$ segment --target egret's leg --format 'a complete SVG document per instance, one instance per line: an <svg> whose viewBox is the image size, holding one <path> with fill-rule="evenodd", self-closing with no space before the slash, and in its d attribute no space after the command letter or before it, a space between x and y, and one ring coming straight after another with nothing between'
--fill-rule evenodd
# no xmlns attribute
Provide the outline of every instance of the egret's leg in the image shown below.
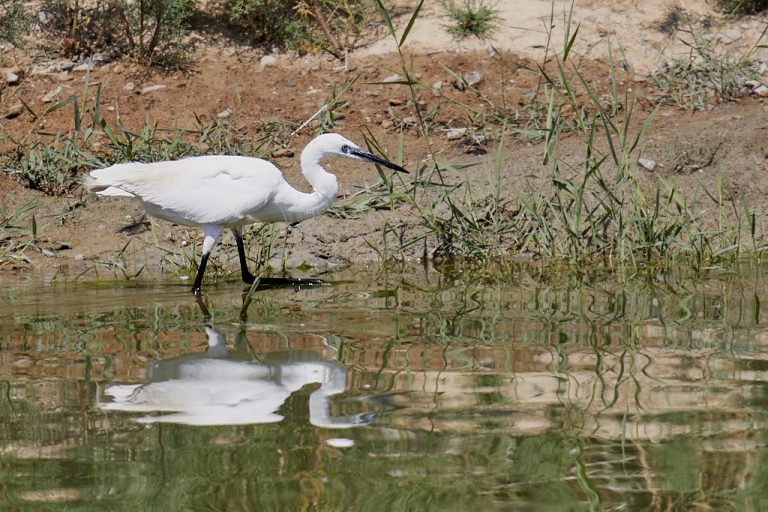
<svg viewBox="0 0 768 512"><path fill-rule="evenodd" d="M240 230L236 229L232 229L236 242L237 246L240 265L242 278L243 281L248 284L252 284L255 280L255 276L251 274L248 268L245 253L243 239Z"/></svg>
<svg viewBox="0 0 768 512"><path fill-rule="evenodd" d="M203 244L201 259L200 265L193 285L192 292L196 294L200 293L202 281L209 256L221 234L223 228L220 226L203 226L205 236Z"/></svg>
<svg viewBox="0 0 768 512"><path fill-rule="evenodd" d="M325 284L325 281L317 279L285 278L262 277L259 280L259 285L268 286L309 286ZM248 270L246 259L243 240L240 231L236 229L232 229L236 241L241 270L242 280L247 284L253 284L257 278Z"/></svg>

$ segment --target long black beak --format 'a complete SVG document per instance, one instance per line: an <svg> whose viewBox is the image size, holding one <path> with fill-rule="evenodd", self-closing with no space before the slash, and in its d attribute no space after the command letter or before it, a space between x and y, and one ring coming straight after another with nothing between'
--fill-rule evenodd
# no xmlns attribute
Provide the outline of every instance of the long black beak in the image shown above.
<svg viewBox="0 0 768 512"><path fill-rule="evenodd" d="M387 160L383 158L358 148L351 148L349 152L354 155L370 162L384 166L395 171L404 173L408 174L409 173L406 169Z"/></svg>

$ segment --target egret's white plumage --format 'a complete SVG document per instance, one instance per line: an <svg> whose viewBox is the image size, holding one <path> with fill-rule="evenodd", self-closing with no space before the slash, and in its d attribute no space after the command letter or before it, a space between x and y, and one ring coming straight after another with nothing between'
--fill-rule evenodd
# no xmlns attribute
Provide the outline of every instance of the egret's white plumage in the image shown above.
<svg viewBox="0 0 768 512"><path fill-rule="evenodd" d="M244 282L253 282L254 278L247 270L240 231L243 225L258 222L296 222L319 215L331 206L338 192L339 186L335 176L325 171L321 164L322 159L329 156L339 156L376 163L406 173L403 168L365 151L338 134L325 134L317 137L306 146L301 155L302 172L314 190L309 194L295 189L283 179L282 173L271 163L263 159L224 155L193 157L180 160L149 163L126 163L92 171L86 179L86 187L100 196L132 197L139 200L145 213L174 223L201 227L205 234L200 267L192 290L198 293L208 257L224 228L232 229L236 238Z"/></svg>

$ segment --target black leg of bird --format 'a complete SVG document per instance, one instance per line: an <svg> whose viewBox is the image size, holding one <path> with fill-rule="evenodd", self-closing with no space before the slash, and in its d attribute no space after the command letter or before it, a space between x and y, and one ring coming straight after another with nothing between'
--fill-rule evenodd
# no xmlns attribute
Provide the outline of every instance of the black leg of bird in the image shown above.
<svg viewBox="0 0 768 512"><path fill-rule="evenodd" d="M232 229L236 241L241 271L242 279L246 284L252 284L255 280L255 276L251 274L248 268L245 253L243 240L242 235L239 230Z"/></svg>
<svg viewBox="0 0 768 512"><path fill-rule="evenodd" d="M199 268L192 288L192 292L196 295L200 294L203 276L204 275L209 256L209 254L202 254L201 260Z"/></svg>
<svg viewBox="0 0 768 512"><path fill-rule="evenodd" d="M259 286L269 287L292 286L311 286L325 284L325 281L317 279L285 278L267 277L261 277L259 280ZM242 279L246 284L253 284L256 278L248 269L242 235L239 230L232 229L233 233L235 237L241 269Z"/></svg>

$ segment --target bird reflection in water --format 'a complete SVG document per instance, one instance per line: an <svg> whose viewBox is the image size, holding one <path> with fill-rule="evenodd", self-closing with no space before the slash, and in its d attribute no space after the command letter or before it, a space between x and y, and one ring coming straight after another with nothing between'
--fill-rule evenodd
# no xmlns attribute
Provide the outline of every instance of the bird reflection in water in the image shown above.
<svg viewBox="0 0 768 512"><path fill-rule="evenodd" d="M205 353L186 355L171 359L151 362L147 372L148 384L113 384L106 387L105 394L113 400L97 404L104 410L162 413L135 418L139 423L174 423L203 426L272 423L284 419L277 411L294 392L309 384L320 384L309 398L309 420L312 425L328 428L347 428L371 424L374 413L366 412L343 416L332 416L331 397L346 391L346 369L338 363L325 360L312 351L288 351L264 354L255 358L228 353L223 335L213 329L209 322L210 316L204 304L198 301L205 318L205 328L208 338L208 347ZM245 336L245 327L243 322L236 337L235 348L247 347L249 343Z"/></svg>

